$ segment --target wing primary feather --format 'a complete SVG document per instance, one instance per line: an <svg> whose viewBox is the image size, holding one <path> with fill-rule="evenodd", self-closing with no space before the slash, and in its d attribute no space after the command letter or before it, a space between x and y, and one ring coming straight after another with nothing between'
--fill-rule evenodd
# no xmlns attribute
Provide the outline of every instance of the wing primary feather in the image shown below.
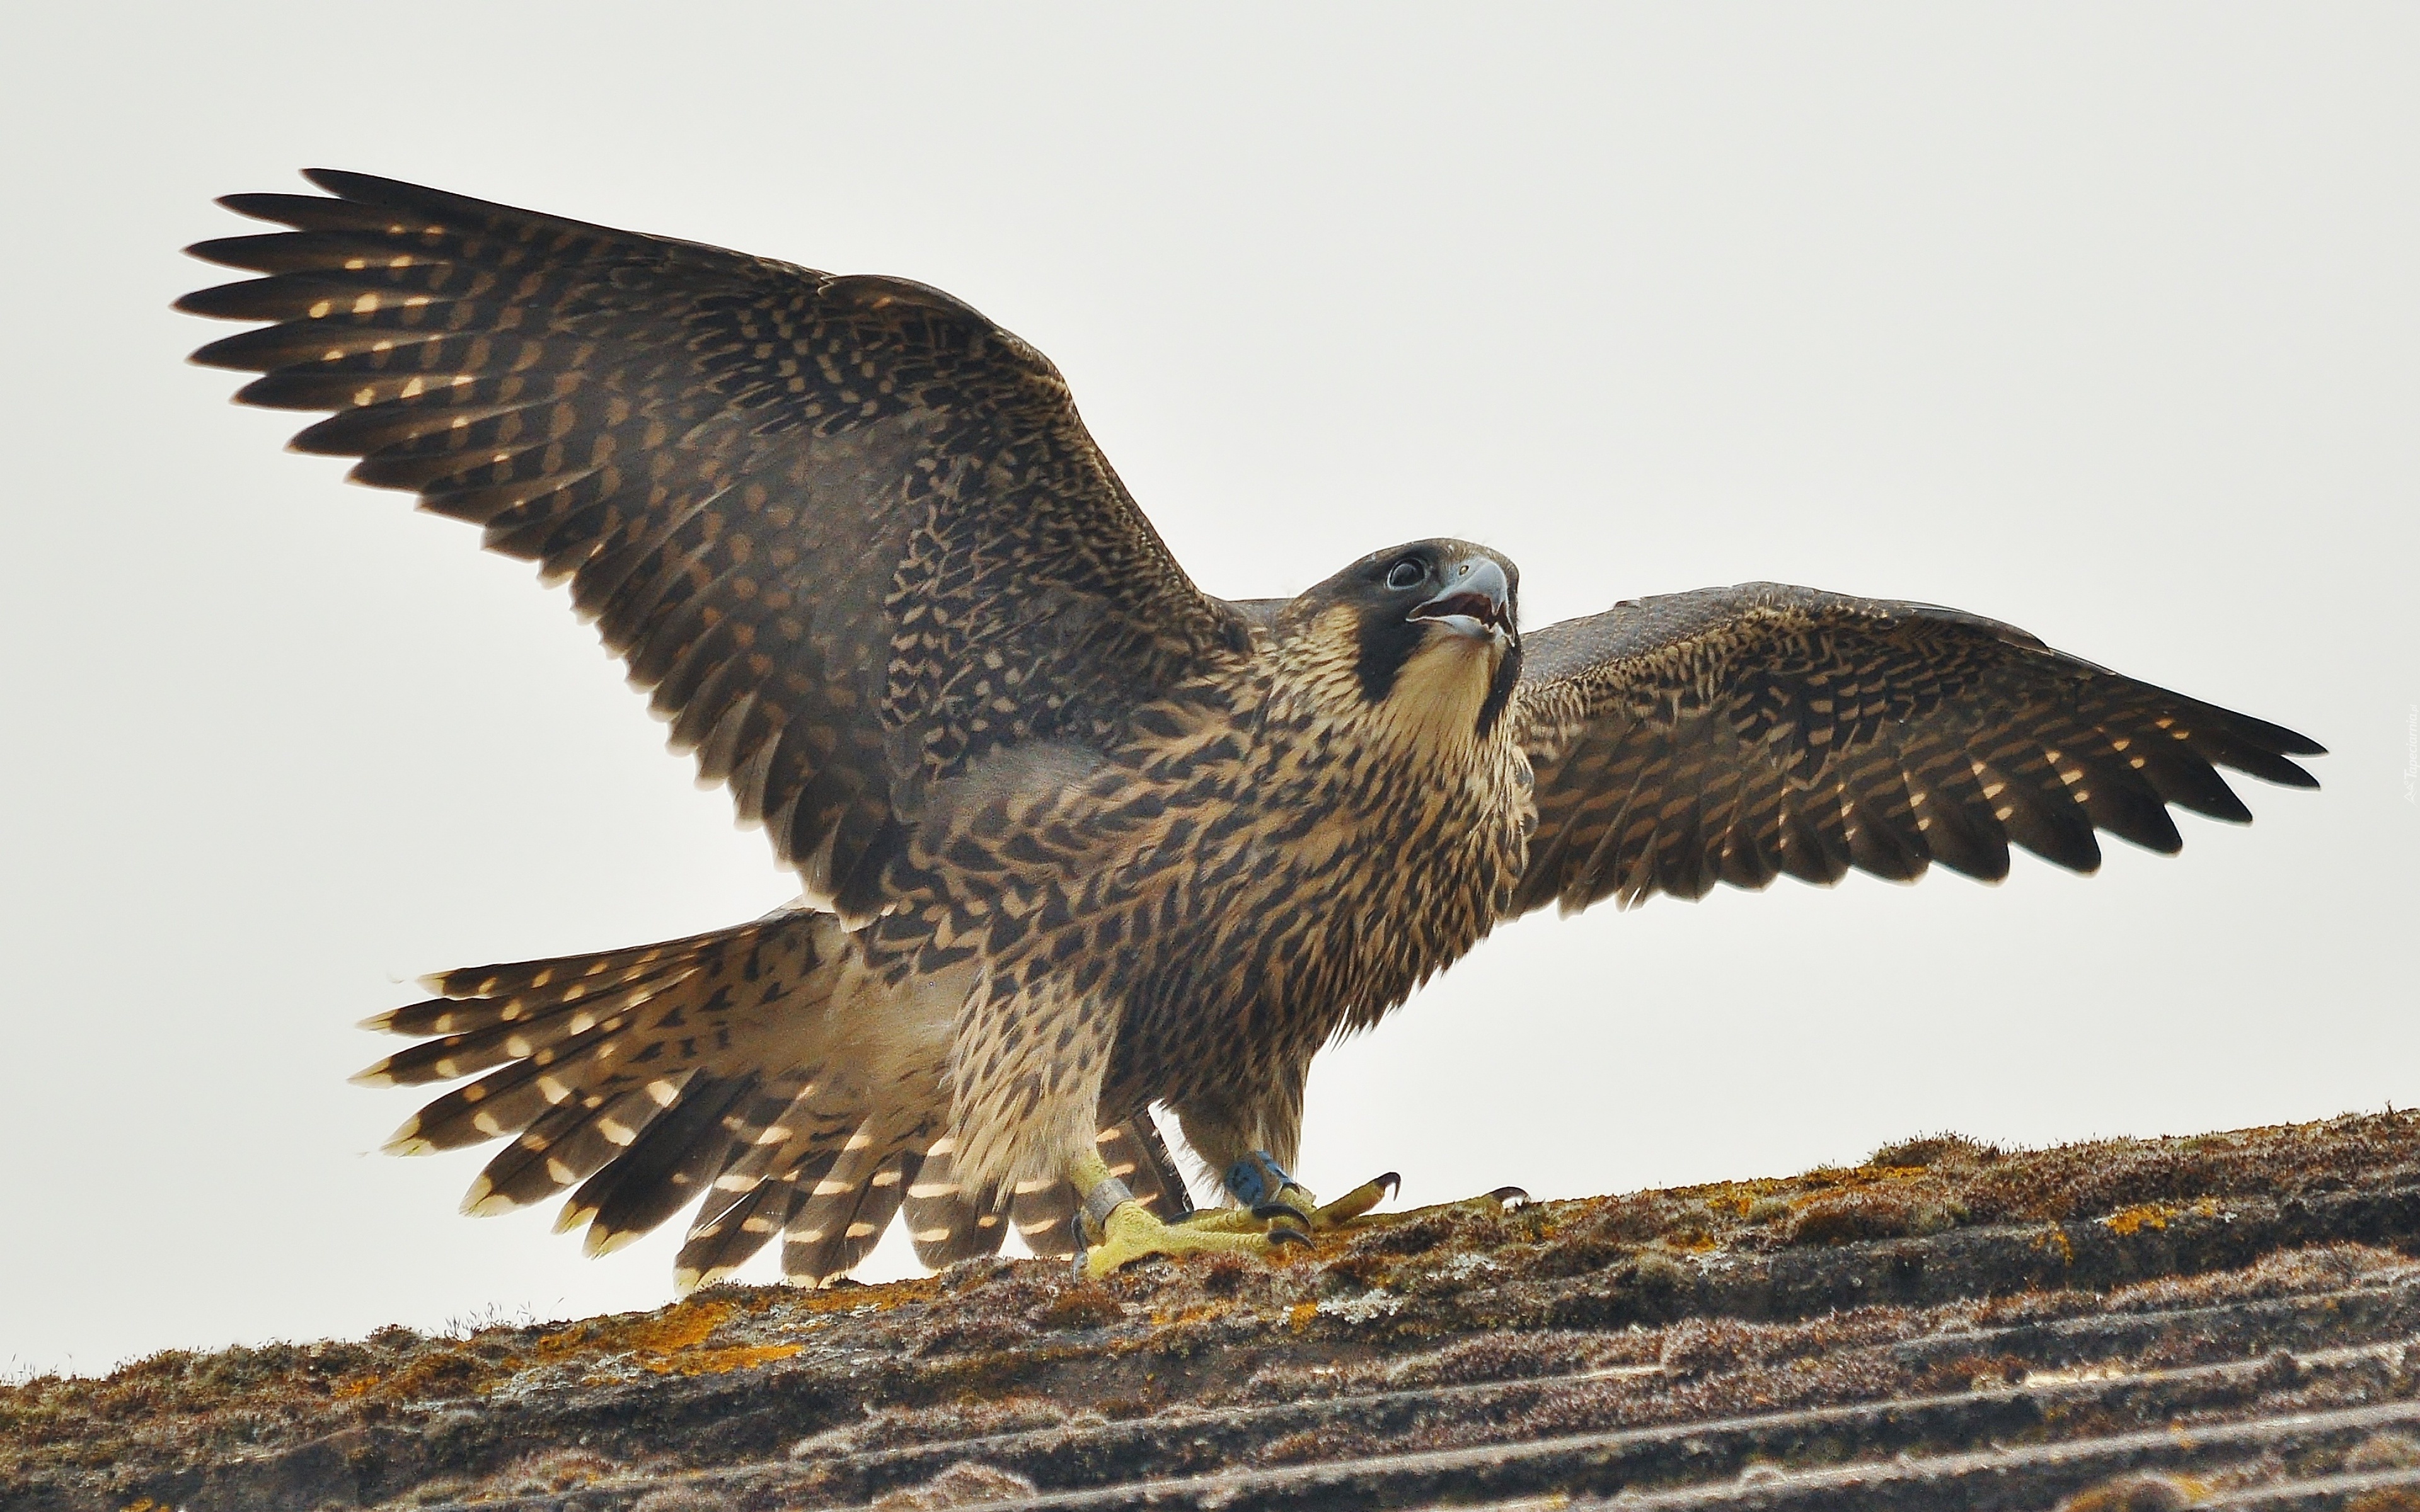
<svg viewBox="0 0 2420 1512"><path fill-rule="evenodd" d="M1915 881L1934 862L1988 882L2006 876L2010 841L2065 868L2089 872L2100 863L2102 831L2163 853L2181 843L2169 806L2226 820L2250 817L2217 766L2287 785L2314 785L2289 757L2320 753L2319 744L2283 727L2171 693L2052 650L2017 627L1931 605L1855 598L1780 584L1754 583L1621 603L1607 612L1528 633L1513 729L1534 765L1537 814L1528 866L1513 894L1516 912L1556 897L1567 912L1607 895L1631 904L1653 890L1694 897L1717 880L1752 888L1780 872L1822 885L1854 867L1898 881Z"/></svg>
<svg viewBox="0 0 2420 1512"><path fill-rule="evenodd" d="M349 172L313 169L305 177L331 195L232 195L227 208L291 230L215 238L193 249L201 259L257 275L188 293L179 309L263 326L203 345L197 362L256 375L239 397L256 406L327 412L294 438L298 450L355 457L354 480L414 491L428 511L483 525L489 548L536 562L546 581L569 581L574 601L690 743L715 727L726 700L755 696L725 758L735 779L764 782L741 801L742 817L787 816L768 833L788 862L879 887L880 868L859 846L884 837L892 801L953 774L936 763L893 769L892 750L948 750L960 768L1045 725L1082 739L1113 740L1127 712L1249 653L1241 613L1195 589L1098 455L1055 368L961 301L899 279L847 277ZM1004 712L947 679L886 697L879 676L892 656L892 594L932 602L930 661L945 668L993 653L1029 667L1020 706ZM1055 604L1094 628L1074 639L1036 603Z"/></svg>

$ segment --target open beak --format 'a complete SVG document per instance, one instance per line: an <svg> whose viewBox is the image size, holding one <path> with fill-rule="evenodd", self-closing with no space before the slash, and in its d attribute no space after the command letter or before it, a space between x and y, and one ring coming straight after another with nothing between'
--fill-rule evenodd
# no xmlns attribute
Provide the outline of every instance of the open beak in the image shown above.
<svg viewBox="0 0 2420 1512"><path fill-rule="evenodd" d="M1509 642L1515 634L1511 583L1502 568L1491 558L1476 556L1461 560L1445 570L1445 590L1409 612L1412 621L1435 621L1458 633L1477 639Z"/></svg>

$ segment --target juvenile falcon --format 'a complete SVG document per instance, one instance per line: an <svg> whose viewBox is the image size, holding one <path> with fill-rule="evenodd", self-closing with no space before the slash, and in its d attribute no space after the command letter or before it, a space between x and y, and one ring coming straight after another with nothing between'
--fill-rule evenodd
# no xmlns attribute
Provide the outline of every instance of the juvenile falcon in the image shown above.
<svg viewBox="0 0 2420 1512"><path fill-rule="evenodd" d="M1932 864L1996 880L2011 842L2078 872L2098 864L2097 829L2164 853L2181 843L2165 806L2248 820L2216 765L2302 787L2307 738L2060 655L2015 627L1945 609L1760 583L1641 600L1523 635L1514 564L1482 546L1434 539L1371 553L1291 601L1225 602L1191 583L1094 447L1055 367L1027 344L941 291L586 224L352 173L310 173L322 195L240 194L223 204L289 230L200 243L197 256L262 275L188 295L185 311L265 324L202 347L197 362L256 374L241 402L330 413L295 438L298 450L358 457L356 480L407 490L565 585L699 764L801 875L810 903L707 935L587 956L443 973L435 997L370 1021L420 1041L361 1073L373 1085L473 1078L424 1107L388 1147L407 1154L509 1138L465 1199L480 1214L569 1192L562 1217L602 1252L698 1203L678 1270L686 1286L724 1274L778 1233L788 1275L814 1284L846 1272L902 1211L928 1264L993 1252L1013 1222L1043 1250L1082 1243L1096 1273L1146 1254L1269 1247L1373 1206L1379 1182L1323 1208L1291 1180L1309 1063L1340 1032L1372 1024L1503 920L1530 909L1868 872L1912 880ZM1238 1205L1190 1216L1147 1113L1158 1102Z"/></svg>

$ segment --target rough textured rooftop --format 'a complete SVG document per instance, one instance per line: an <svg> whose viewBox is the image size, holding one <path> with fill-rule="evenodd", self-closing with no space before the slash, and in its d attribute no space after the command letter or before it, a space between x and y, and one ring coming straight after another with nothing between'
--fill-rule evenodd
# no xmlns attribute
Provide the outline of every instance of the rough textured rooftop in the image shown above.
<svg viewBox="0 0 2420 1512"><path fill-rule="evenodd" d="M1059 1263L983 1261L915 1282L817 1291L721 1287L657 1312L437 1338L391 1328L364 1340L156 1355L101 1379L40 1379L0 1390L0 1510L385 1507L697 1512L825 1507L1404 1508L1423 1506L2024 1509L2420 1509L2420 1115L2392 1114L2191 1137L2005 1152L1951 1136L1905 1141L1853 1169L1496 1211L1488 1204L1375 1217L1268 1266L1223 1257L1078 1284Z"/></svg>

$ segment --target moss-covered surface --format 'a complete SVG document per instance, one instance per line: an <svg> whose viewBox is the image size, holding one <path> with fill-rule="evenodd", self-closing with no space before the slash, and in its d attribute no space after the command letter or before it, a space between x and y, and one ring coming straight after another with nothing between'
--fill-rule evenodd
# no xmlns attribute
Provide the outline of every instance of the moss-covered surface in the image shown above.
<svg viewBox="0 0 2420 1512"><path fill-rule="evenodd" d="M388 1328L365 1339L153 1355L100 1379L44 1378L0 1389L0 1509L521 1504L706 1505L953 1504L939 1475L988 1491L1419 1453L1645 1426L2026 1386L2061 1397L2063 1431L2115 1430L2143 1410L2094 1397L2094 1371L2119 1375L2420 1334L2420 1272L2404 1256L2420 1239L2420 1116L2397 1114L2182 1138L2005 1152L1949 1135L1901 1142L1854 1168L1502 1210L1486 1203L1376 1216L1269 1264L1219 1256L1077 1284L1060 1263L989 1261L900 1284L814 1291L725 1286L651 1313L435 1337ZM2388 1400L2410 1396L2398 1357L2265 1386ZM2171 1416L2198 1410L2181 1386Z"/></svg>

